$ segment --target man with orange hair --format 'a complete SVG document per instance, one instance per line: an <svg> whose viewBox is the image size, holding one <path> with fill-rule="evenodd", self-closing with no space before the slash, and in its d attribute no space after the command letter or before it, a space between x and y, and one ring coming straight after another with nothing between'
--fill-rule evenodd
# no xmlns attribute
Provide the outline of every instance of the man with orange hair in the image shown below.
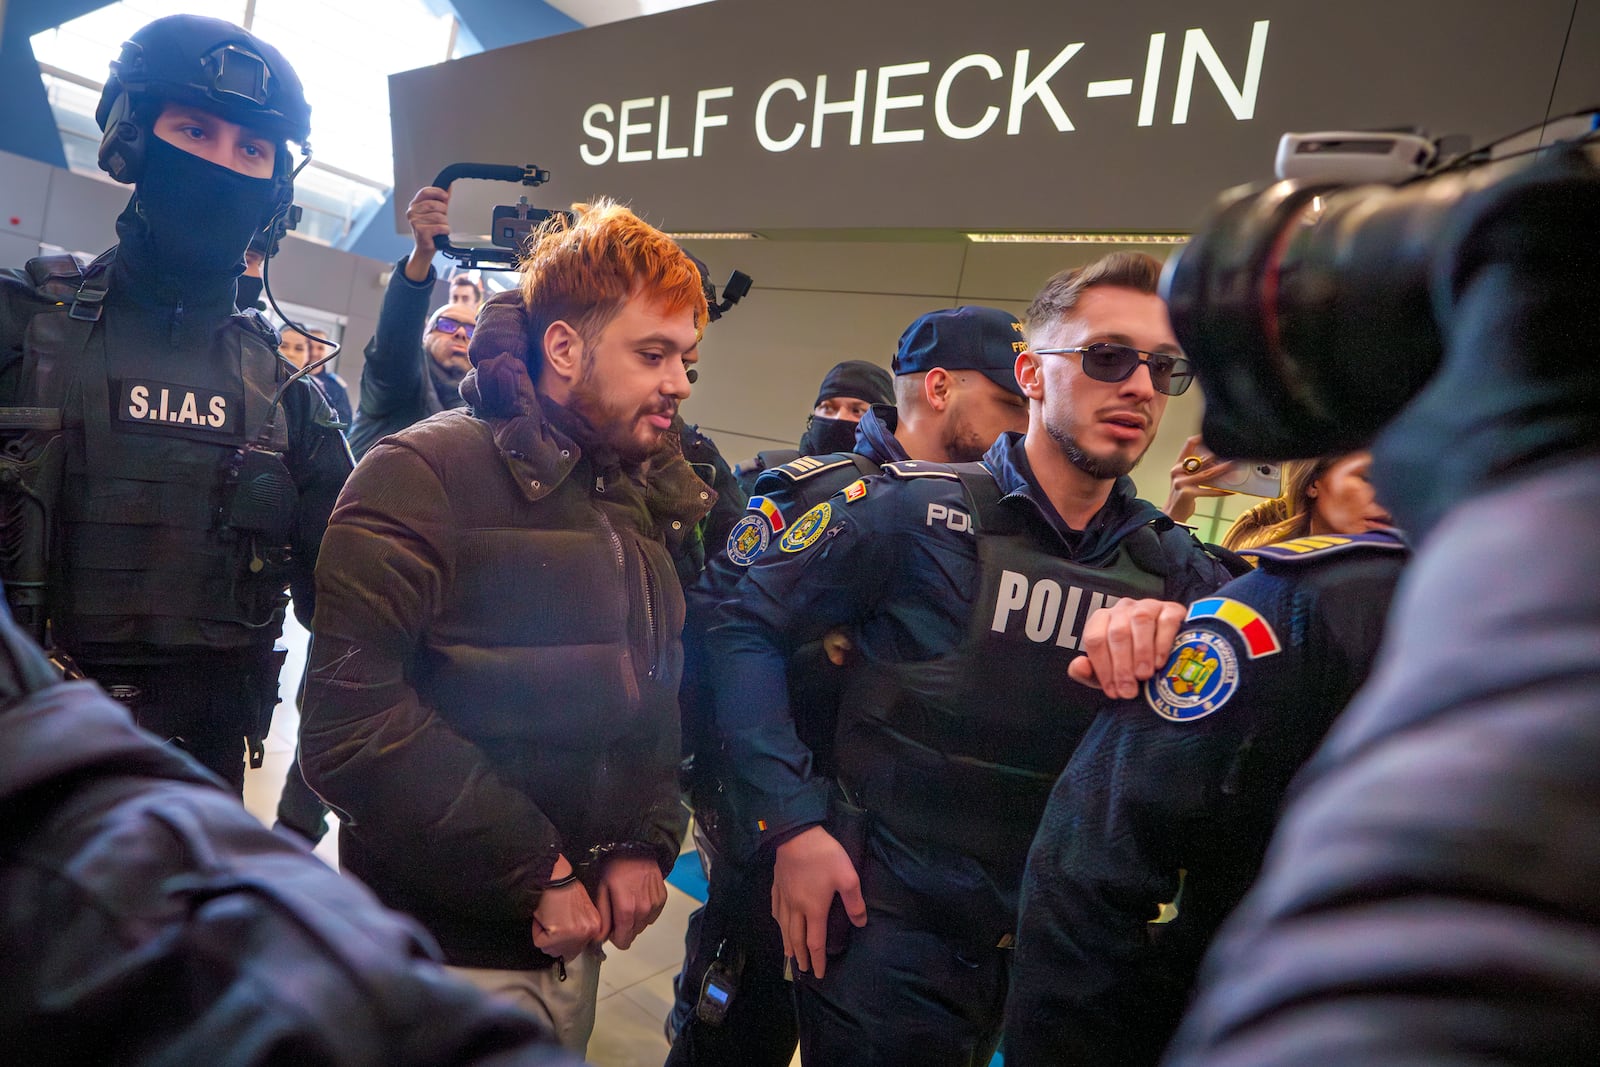
<svg viewBox="0 0 1600 1067"><path fill-rule="evenodd" d="M697 268L673 242L620 206L602 201L546 223L524 262L523 300L529 325L526 344L477 348L462 390L471 408L443 412L385 440L367 453L343 491L324 543L300 748L305 779L341 814L340 860L388 905L411 914L430 930L458 974L545 1017L568 1047L582 1053L593 1025L601 942L623 949L660 914L685 823L676 785L683 603L671 551L710 509L715 495L684 462L672 425L679 403L687 397L707 309Z"/></svg>

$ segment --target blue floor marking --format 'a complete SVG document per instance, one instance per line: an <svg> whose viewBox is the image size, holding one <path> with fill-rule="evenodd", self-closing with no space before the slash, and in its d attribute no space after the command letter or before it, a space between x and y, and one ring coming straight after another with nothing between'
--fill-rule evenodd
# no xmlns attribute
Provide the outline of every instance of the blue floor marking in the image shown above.
<svg viewBox="0 0 1600 1067"><path fill-rule="evenodd" d="M703 874L697 851L688 851L680 854L671 873L667 877L668 883L702 903L708 898L708 884Z"/></svg>

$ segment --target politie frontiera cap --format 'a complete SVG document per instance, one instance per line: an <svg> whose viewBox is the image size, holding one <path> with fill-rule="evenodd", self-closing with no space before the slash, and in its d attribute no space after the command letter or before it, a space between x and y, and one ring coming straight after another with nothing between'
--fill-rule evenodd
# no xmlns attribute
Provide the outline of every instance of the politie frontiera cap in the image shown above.
<svg viewBox="0 0 1600 1067"><path fill-rule="evenodd" d="M895 376L922 373L935 368L977 371L1015 395L1024 395L1015 377L1015 360L1026 348L1022 322L1010 312L986 306L963 306L952 309L942 309L919 316L901 335L893 364Z"/></svg>

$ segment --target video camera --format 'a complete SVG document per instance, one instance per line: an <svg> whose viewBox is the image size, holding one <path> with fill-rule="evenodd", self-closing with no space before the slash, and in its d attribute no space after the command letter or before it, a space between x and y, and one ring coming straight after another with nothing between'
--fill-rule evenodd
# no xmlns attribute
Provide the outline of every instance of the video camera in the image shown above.
<svg viewBox="0 0 1600 1067"><path fill-rule="evenodd" d="M493 207L490 234L491 246L465 247L452 244L447 235L435 236L435 245L441 254L459 263L463 269L517 270L528 241L538 229L554 216L566 216L570 223L574 217L570 211L533 207L523 195L515 205L501 205ZM550 180L550 172L532 164L521 166L474 163L456 163L445 167L435 178L433 185L446 190L455 180L470 179L511 182L537 187ZM719 299L704 262L690 255L701 275L710 321L716 321L749 293L753 283L751 277L738 270L733 271Z"/></svg>
<svg viewBox="0 0 1600 1067"><path fill-rule="evenodd" d="M441 254L461 264L462 269L516 270L528 238L549 219L559 214L571 217L569 212L533 207L523 195L516 205L503 205L494 207L490 232L491 246L456 246L445 233L434 237L435 246ZM454 163L442 169L431 184L446 191L455 180L474 179L509 182L536 187L550 180L551 172L532 164L524 166L472 163Z"/></svg>
<svg viewBox="0 0 1600 1067"><path fill-rule="evenodd" d="M1196 370L1206 397L1203 438L1220 456L1291 459L1363 448L1433 377L1444 357L1453 281L1469 274L1471 258L1504 254L1482 243L1499 239L1485 220L1510 219L1520 242L1514 254L1537 258L1544 234L1570 245L1576 228L1599 241L1591 222L1600 210L1600 170L1584 149L1600 142L1591 108L1585 130L1570 140L1495 157L1494 149L1538 128L1453 156L1420 135L1396 133L1287 135L1279 149L1279 182L1225 191L1207 222L1168 265L1161 284L1175 331ZM1538 271L1573 270L1553 253Z"/></svg>

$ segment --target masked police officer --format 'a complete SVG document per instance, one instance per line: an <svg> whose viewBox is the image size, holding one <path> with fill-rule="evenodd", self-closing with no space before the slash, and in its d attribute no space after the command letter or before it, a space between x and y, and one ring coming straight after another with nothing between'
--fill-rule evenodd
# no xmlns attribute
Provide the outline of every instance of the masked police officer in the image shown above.
<svg viewBox="0 0 1600 1067"><path fill-rule="evenodd" d="M1066 678L1086 616L1113 599L1156 591L1184 603L1223 584L1230 573L1189 534L1141 499L1126 476L1152 441L1167 398L1185 389L1190 376L1155 288L1161 265L1146 255L1117 254L1051 279L1027 313L1027 349L1014 369L1029 406L1028 433L1002 435L978 466L898 463L793 520L773 550L754 563L709 634L717 728L745 832L776 859L772 903L787 954L795 961L802 1058L809 1063L983 1064L997 1044L1024 858L1049 791L1089 722L1098 698ZM842 626L861 658L842 699L836 741L837 789L814 773L808 759L772 759L775 747L797 752L783 679L789 648ZM828 917L837 908L854 929Z"/></svg>
<svg viewBox="0 0 1600 1067"><path fill-rule="evenodd" d="M849 452L856 438L857 424L874 405L892 405L893 387L889 374L880 366L861 360L848 360L835 365L825 376L797 448L764 450L735 469L735 475L745 495L753 495L755 482L763 472L802 457Z"/></svg>
<svg viewBox="0 0 1600 1067"><path fill-rule="evenodd" d="M668 1064L787 1065L793 1057L796 1031L788 983L784 979L781 937L770 917L772 853L753 854L753 839L736 831L746 820L729 806L736 796L720 791L716 746L710 735L709 696L697 684L706 672L703 656L704 633L719 602L738 595L738 581L752 561L773 547L787 524L863 477L877 474L883 464L911 459L944 462L976 461L1001 433L1025 428L1027 403L1013 370L1017 353L1024 347L1022 322L1009 312L989 307L966 306L923 314L902 333L893 362L895 406L875 405L860 417L854 451L805 457L760 473L747 512L728 534L725 549L710 559L705 576L690 592L685 641L692 666L683 698L686 749L696 755L690 781L704 847L721 846L711 872L708 903L691 918L686 940L686 958L669 1027L675 1038ZM829 662L821 642L812 642L797 652L789 667L789 695L800 749L768 753L777 759L811 757L819 774L831 774L833 729L844 672ZM733 831L730 840L719 832L725 826Z"/></svg>
<svg viewBox="0 0 1600 1067"><path fill-rule="evenodd" d="M236 283L254 235L283 228L292 206L294 168L287 142L306 143L310 116L296 74L276 49L225 21L180 14L137 30L114 63L96 114L103 132L101 167L135 191L117 222L118 244L87 265L66 257L42 257L0 279L0 402L14 406L0 416L15 442L8 494L48 528L37 541L53 550L46 567L12 558L6 565L45 579L7 589L23 621L131 707L139 723L181 746L235 787L242 788L246 738L256 759L276 699L278 663L273 651L291 584L297 613L309 624L312 606L311 574L321 535L351 461L326 403L277 356L277 334L254 312L235 313Z"/></svg>

